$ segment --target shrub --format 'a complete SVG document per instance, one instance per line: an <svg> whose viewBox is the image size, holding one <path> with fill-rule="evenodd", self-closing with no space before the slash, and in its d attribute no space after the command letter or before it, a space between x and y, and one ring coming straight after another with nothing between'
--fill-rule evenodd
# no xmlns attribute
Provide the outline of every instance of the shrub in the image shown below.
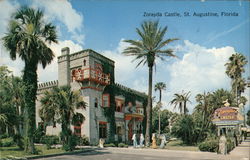
<svg viewBox="0 0 250 160"><path fill-rule="evenodd" d="M193 117L190 115L185 115L181 117L180 117L177 119L175 124L172 129L172 135L176 137L181 139L185 144L190 145L196 143L197 134L195 134L196 129L195 128L195 123Z"/></svg>
<svg viewBox="0 0 250 160"><path fill-rule="evenodd" d="M84 134L82 137L79 137L79 143L77 144L82 145L89 145L90 144L89 141L88 136L87 138Z"/></svg>
<svg viewBox="0 0 250 160"><path fill-rule="evenodd" d="M217 152L218 148L218 140L214 139L212 140L206 140L198 145L200 151Z"/></svg>
<svg viewBox="0 0 250 160"><path fill-rule="evenodd" d="M76 148L75 147L77 144L79 138L75 135L71 135L70 137L69 135L68 141L69 142L63 145L63 149L66 151L72 151Z"/></svg>
<svg viewBox="0 0 250 160"><path fill-rule="evenodd" d="M5 133L1 135L0 134L0 139L8 138L10 136L6 133Z"/></svg>
<svg viewBox="0 0 250 160"><path fill-rule="evenodd" d="M14 135L13 140L19 148L23 150L24 148L24 141L23 137L19 134L15 134L17 135Z"/></svg>
<svg viewBox="0 0 250 160"><path fill-rule="evenodd" d="M117 146L113 143L108 143L110 144L104 144L104 147L115 147Z"/></svg>
<svg viewBox="0 0 250 160"><path fill-rule="evenodd" d="M59 136L54 136L56 135L51 136L45 135L46 136L42 136L40 140L40 143L46 144L50 141L51 144L59 144L60 141Z"/></svg>
<svg viewBox="0 0 250 160"><path fill-rule="evenodd" d="M123 143L119 143L118 146L118 147L127 148L128 146L128 145Z"/></svg>
<svg viewBox="0 0 250 160"><path fill-rule="evenodd" d="M44 135L45 137L45 133L42 127L43 126L39 126L35 131L34 136L34 142L37 143L42 143L41 140Z"/></svg>
<svg viewBox="0 0 250 160"><path fill-rule="evenodd" d="M53 139L48 137L49 138L45 138L45 141L46 147L48 150L52 148L51 147L53 144Z"/></svg>
<svg viewBox="0 0 250 160"><path fill-rule="evenodd" d="M233 138L227 138L227 150L228 154L232 149L233 151L234 146L234 142Z"/></svg>
<svg viewBox="0 0 250 160"><path fill-rule="evenodd" d="M71 149L69 145L68 144L64 144L62 148L62 149L66 151L70 151Z"/></svg>
<svg viewBox="0 0 250 160"><path fill-rule="evenodd" d="M13 138L6 138L2 139L0 144L2 148L3 147L9 147L14 145L15 144L13 140Z"/></svg>

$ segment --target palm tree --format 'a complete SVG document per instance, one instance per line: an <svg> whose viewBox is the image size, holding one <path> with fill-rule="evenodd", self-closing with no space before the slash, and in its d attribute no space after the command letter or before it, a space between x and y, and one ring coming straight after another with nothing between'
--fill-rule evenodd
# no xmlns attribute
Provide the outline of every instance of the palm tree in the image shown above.
<svg viewBox="0 0 250 160"><path fill-rule="evenodd" d="M4 121L4 118L6 123L4 123L7 133L9 128L13 129L14 126L14 133L17 134L21 134L22 117L23 105L23 87L21 78L13 76L6 66L1 66L0 69L0 115L1 113Z"/></svg>
<svg viewBox="0 0 250 160"><path fill-rule="evenodd" d="M159 83L155 84L155 91L159 90L159 103L158 101L159 111L158 115L159 125L158 123L159 127L158 126L159 135L161 132L161 126L160 128L161 124L160 116L161 110L160 109L162 105L161 102L162 94L162 90L166 90L166 84L162 82L157 82Z"/></svg>
<svg viewBox="0 0 250 160"><path fill-rule="evenodd" d="M161 102L162 95L162 91L165 90L166 90L166 84L163 82L159 82L155 84L155 91L159 90L157 91L159 91L159 102Z"/></svg>
<svg viewBox="0 0 250 160"><path fill-rule="evenodd" d="M212 93L211 94L211 106L213 109L214 112L216 109L221 107L224 106L224 105L223 101L228 100L228 102L232 105L230 106L235 106L236 104L236 102L232 93L229 91L223 89L219 89L217 90Z"/></svg>
<svg viewBox="0 0 250 160"><path fill-rule="evenodd" d="M198 104L195 108L195 113L196 111L199 115L201 112L202 117L201 124L201 128L198 135L197 134L199 140L201 135L201 134L205 132L203 131L208 128L211 123L211 119L213 115L214 111L214 110L211 104L211 95L208 91L208 93L204 92L203 94L197 94L195 98L198 103Z"/></svg>
<svg viewBox="0 0 250 160"><path fill-rule="evenodd" d="M183 108L184 114L186 114L190 111L187 109L187 102L191 103L191 101L189 100L191 92L190 91L184 94L183 92Z"/></svg>
<svg viewBox="0 0 250 160"><path fill-rule="evenodd" d="M163 48L169 44L169 43L174 41L177 40L176 38L172 39L164 39L164 37L167 31L167 27L161 28L159 25L158 21L144 21L141 26L141 29L137 28L136 27L136 31L140 38L139 40L124 40L124 42L128 42L131 46L127 47L123 52L124 55L129 56L133 56L136 58L133 60L139 60L137 67L142 64L144 65L147 64L148 68L148 97L146 110L147 116L146 115L147 120L146 125L146 136L145 141L147 146L149 146L151 131L151 126L152 120L151 122L152 102L152 84L153 72L153 68L155 65L156 59L159 58L163 61L165 57L177 57L173 54L173 50L169 49L165 49Z"/></svg>
<svg viewBox="0 0 250 160"><path fill-rule="evenodd" d="M5 114L1 113L0 116L0 124L6 124L7 122L7 116Z"/></svg>
<svg viewBox="0 0 250 160"><path fill-rule="evenodd" d="M25 7L21 7L13 16L9 23L8 31L4 37L2 38L4 43L5 48L9 51L11 59L16 60L17 55L25 62L23 78L24 86L25 86L24 90L25 112L25 121L26 125L25 130L27 139L26 146L25 150L31 153L35 152L34 148L33 137L36 126L35 125L35 106L37 87L37 67L40 62L44 68L53 61L54 55L51 49L46 45L52 42L57 43L57 39L56 28L51 23L45 24L43 17L43 12L40 10L36 10Z"/></svg>
<svg viewBox="0 0 250 160"><path fill-rule="evenodd" d="M59 122L63 125L61 125L62 129L62 133L61 137L62 139L63 145L67 145L69 142L69 136L71 136L70 124L75 124L78 122L82 123L85 119L83 115L75 112L75 109L82 108L80 107L85 108L87 104L83 101L81 99L79 92L72 92L70 86L63 86L61 87L55 87L50 91L45 91L44 95L41 99L42 108L39 112L41 118L46 122Z"/></svg>
<svg viewBox="0 0 250 160"><path fill-rule="evenodd" d="M232 80L232 90L236 98L236 102L238 106L239 102L238 104L238 98L240 97L242 92L244 92L246 85L246 83L244 79L242 79L242 73L246 72L245 71L244 67L247 63L246 57L242 54L238 53L234 53L229 59L229 60L230 61L225 64L226 68L226 73Z"/></svg>
<svg viewBox="0 0 250 160"><path fill-rule="evenodd" d="M241 93L243 93L245 91L247 84L245 79L241 77L240 77L236 79L232 82L232 89L235 90L237 97L237 99L238 101L240 96L241 98Z"/></svg>
<svg viewBox="0 0 250 160"><path fill-rule="evenodd" d="M9 87L9 91L11 96L11 103L15 108L16 111L15 111L18 118L18 120L16 124L15 125L15 130L16 134L20 135L24 135L23 134L21 129L23 124L22 125L23 111L24 102L23 97L24 99L23 93L24 87L21 78L17 77L14 77L12 74L10 81Z"/></svg>
<svg viewBox="0 0 250 160"><path fill-rule="evenodd" d="M187 102L191 103L190 99L189 101L190 95L190 91L186 93L184 93L183 90L181 94L174 94L174 97L170 102L171 105L174 105L174 109L178 108L177 107L177 105L179 109L181 114L183 113L185 116L188 112L187 106Z"/></svg>

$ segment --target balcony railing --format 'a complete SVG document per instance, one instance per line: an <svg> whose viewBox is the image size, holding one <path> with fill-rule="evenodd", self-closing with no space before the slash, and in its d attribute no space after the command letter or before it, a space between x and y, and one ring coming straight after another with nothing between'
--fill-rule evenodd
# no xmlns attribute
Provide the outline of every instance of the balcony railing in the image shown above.
<svg viewBox="0 0 250 160"><path fill-rule="evenodd" d="M93 81L94 81L103 85L107 85L110 84L110 74L106 74L99 70L97 70L92 68L89 68L85 69L80 69L76 70L73 76L74 80L77 81L81 82L86 80Z"/></svg>

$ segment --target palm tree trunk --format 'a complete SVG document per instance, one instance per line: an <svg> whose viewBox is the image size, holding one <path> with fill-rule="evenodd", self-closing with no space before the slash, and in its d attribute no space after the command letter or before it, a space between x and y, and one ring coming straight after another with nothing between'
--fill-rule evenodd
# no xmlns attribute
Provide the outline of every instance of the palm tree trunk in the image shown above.
<svg viewBox="0 0 250 160"><path fill-rule="evenodd" d="M186 102L184 102L183 109L184 114L185 116L187 111L186 110Z"/></svg>
<svg viewBox="0 0 250 160"><path fill-rule="evenodd" d="M151 66L149 66L149 74L148 89L148 95L147 106L146 110L147 114L146 129L146 133L145 140L146 146L149 146L150 142L151 130L151 119L152 115L151 117L152 107L152 81L153 71L152 73L153 67Z"/></svg>
<svg viewBox="0 0 250 160"><path fill-rule="evenodd" d="M17 124L15 124L16 133L14 133L20 135L21 134L20 129L20 124L21 124L20 120L19 120ZM16 113L20 119L20 113L20 112L18 103L16 103Z"/></svg>
<svg viewBox="0 0 250 160"><path fill-rule="evenodd" d="M161 134L161 125L160 112L160 107L159 110L159 116L158 114L159 118L159 122L158 127L159 134Z"/></svg>
<svg viewBox="0 0 250 160"><path fill-rule="evenodd" d="M162 90L160 88L159 93L160 91L159 98L159 102L161 102L162 96Z"/></svg>
<svg viewBox="0 0 250 160"><path fill-rule="evenodd" d="M36 69L37 69L36 65L25 63L24 73L23 80L25 86L24 91L24 98L26 113L25 125L26 125L25 129L26 143L25 147L26 152L29 152L33 154L35 153L34 140L33 142L34 136L34 132L36 127L35 114L35 106L37 87L37 76Z"/></svg>
<svg viewBox="0 0 250 160"><path fill-rule="evenodd" d="M236 92L235 90L236 97L236 101L237 107L239 107L238 98L238 86L236 82Z"/></svg>
<svg viewBox="0 0 250 160"><path fill-rule="evenodd" d="M159 93L160 93L159 96L159 103L160 101L159 106L159 116L158 114L159 118L159 123L158 126L159 124L158 129L160 135L161 133L161 121L160 116L161 112L160 108L161 110L161 101L162 95L162 91L160 88Z"/></svg>

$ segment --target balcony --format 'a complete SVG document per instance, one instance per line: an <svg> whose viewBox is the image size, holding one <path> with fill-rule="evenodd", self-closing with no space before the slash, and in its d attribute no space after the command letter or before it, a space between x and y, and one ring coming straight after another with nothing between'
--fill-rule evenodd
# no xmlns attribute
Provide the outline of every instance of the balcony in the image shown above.
<svg viewBox="0 0 250 160"><path fill-rule="evenodd" d="M122 118L123 120L124 116L124 113L120 112L115 112L115 117L118 118Z"/></svg>
<svg viewBox="0 0 250 160"><path fill-rule="evenodd" d="M81 69L75 70L75 71L72 76L75 81L82 82L86 80L89 81L93 81L100 84L105 85L109 85L110 83L110 74L106 74L99 70L91 68L87 68L85 69Z"/></svg>

